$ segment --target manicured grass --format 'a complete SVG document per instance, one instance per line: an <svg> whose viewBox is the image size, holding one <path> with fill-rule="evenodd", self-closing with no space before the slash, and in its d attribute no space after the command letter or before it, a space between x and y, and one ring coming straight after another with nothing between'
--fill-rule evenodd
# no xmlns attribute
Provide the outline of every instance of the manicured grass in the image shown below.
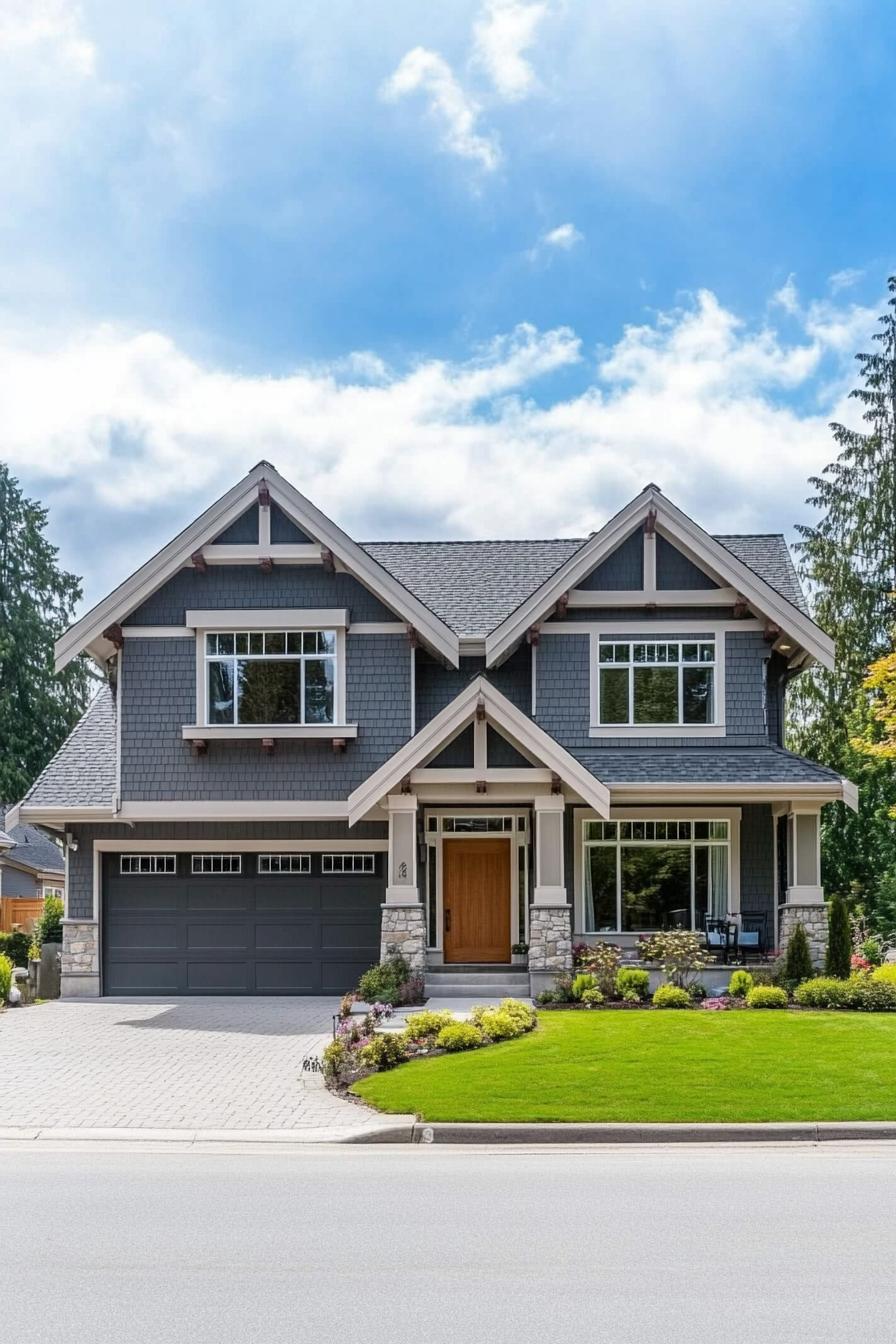
<svg viewBox="0 0 896 1344"><path fill-rule="evenodd" d="M544 1012L535 1031L523 1038L471 1052L414 1061L360 1081L353 1090L371 1104L387 1112L414 1113L430 1121L614 1121L618 1122L896 1120L896 1014L746 1011L715 1013L694 1010L682 1012Z"/></svg>

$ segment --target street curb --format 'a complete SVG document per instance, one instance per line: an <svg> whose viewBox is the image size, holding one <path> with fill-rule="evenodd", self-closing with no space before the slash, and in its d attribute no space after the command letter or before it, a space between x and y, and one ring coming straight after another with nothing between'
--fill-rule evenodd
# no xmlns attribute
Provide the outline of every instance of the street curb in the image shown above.
<svg viewBox="0 0 896 1344"><path fill-rule="evenodd" d="M413 1128L413 1142L419 1144L479 1144L498 1145L531 1144L620 1144L836 1142L860 1140L896 1141L896 1122L729 1123L658 1124L572 1123L513 1124L418 1122Z"/></svg>
<svg viewBox="0 0 896 1344"><path fill-rule="evenodd" d="M412 1143L414 1116L400 1116L378 1126L321 1125L289 1130L172 1129L116 1127L112 1128L43 1126L0 1127L0 1144L11 1142L35 1148L43 1143L105 1145L109 1147L146 1145L158 1148L183 1149L199 1147L218 1147L255 1145L260 1147L285 1146L290 1147L329 1144L379 1144Z"/></svg>

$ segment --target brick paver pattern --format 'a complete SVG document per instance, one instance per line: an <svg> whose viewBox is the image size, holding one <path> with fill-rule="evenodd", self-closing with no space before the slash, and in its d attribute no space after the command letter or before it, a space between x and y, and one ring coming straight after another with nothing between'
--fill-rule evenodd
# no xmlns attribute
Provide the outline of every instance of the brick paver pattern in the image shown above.
<svg viewBox="0 0 896 1344"><path fill-rule="evenodd" d="M372 1113L328 1093L319 1075L303 1073L303 1059L319 1055L331 1037L332 1017L339 1004L335 998L171 998L160 1000L64 1000L0 1012L0 1127L49 1127L255 1130L356 1129L383 1123Z"/></svg>

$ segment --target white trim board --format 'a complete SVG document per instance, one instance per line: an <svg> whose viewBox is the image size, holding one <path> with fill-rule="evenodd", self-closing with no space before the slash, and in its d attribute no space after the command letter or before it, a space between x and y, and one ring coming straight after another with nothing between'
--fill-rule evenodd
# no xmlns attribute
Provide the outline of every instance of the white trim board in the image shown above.
<svg viewBox="0 0 896 1344"><path fill-rule="evenodd" d="M700 739L726 736L726 641L724 628L714 627L699 634L712 635L715 649L713 688L714 718L712 724L687 724L683 723L650 725L634 724L601 724L600 719L600 671L603 666L611 668L617 664L601 664L599 660L600 643L617 640L621 643L649 643L657 634L678 633L657 631L650 635L625 631L621 634L615 627L605 628L599 624L589 630L589 737L593 739L613 739L679 738ZM676 667L708 665L695 664L667 664ZM680 634L688 633L689 627L683 622ZM674 642L689 642L683 639Z"/></svg>
<svg viewBox="0 0 896 1344"><path fill-rule="evenodd" d="M330 551L335 559L402 619L413 625L421 640L439 657L455 667L460 663L458 635L288 482L268 462L261 462L168 544L74 624L55 643L57 673L84 649L102 663L111 655L115 647L101 635L104 629L128 616L190 560L191 556L217 537L258 499L259 485L266 484L272 500L321 547Z"/></svg>

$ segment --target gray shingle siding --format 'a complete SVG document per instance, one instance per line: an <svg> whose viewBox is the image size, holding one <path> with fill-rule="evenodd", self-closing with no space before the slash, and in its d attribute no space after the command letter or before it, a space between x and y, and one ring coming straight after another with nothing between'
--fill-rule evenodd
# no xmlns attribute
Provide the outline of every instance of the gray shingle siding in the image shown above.
<svg viewBox="0 0 896 1344"><path fill-rule="evenodd" d="M0 859L0 893L4 896L29 897L41 897L41 887L35 873L16 868Z"/></svg>
<svg viewBox="0 0 896 1344"><path fill-rule="evenodd" d="M450 742L428 765L434 768L472 768L474 764L474 727L470 725Z"/></svg>
<svg viewBox="0 0 896 1344"><path fill-rule="evenodd" d="M640 526L625 541L606 557L604 561L587 575L578 585L579 588L598 591L627 590L640 590L643 586L643 532Z"/></svg>
<svg viewBox="0 0 896 1344"><path fill-rule="evenodd" d="M270 521L271 541L275 544L310 544L313 540L299 528L276 504L272 503L270 511Z"/></svg>
<svg viewBox="0 0 896 1344"><path fill-rule="evenodd" d="M528 768L531 764L502 734L488 726L487 731L487 760L489 767L498 768Z"/></svg>
<svg viewBox="0 0 896 1344"><path fill-rule="evenodd" d="M663 536L657 534L655 542L656 548L656 576L657 588L661 590L679 590L710 589L718 586L714 581Z"/></svg>
<svg viewBox="0 0 896 1344"><path fill-rule="evenodd" d="M258 506L254 505L240 516L223 532L214 539L214 544L257 544L259 535L258 526Z"/></svg>
<svg viewBox="0 0 896 1344"><path fill-rule="evenodd" d="M483 674L517 707L529 714L531 707L531 649L524 643L500 666L486 671L484 659L479 657L461 657L459 669L448 668L437 662L423 651L418 649L416 661L416 726L418 730L427 723L459 694L476 675Z"/></svg>
<svg viewBox="0 0 896 1344"><path fill-rule="evenodd" d="M347 608L353 622L394 621L398 618L358 581L346 573L331 574L315 566L277 566L267 575L254 566L211 566L204 575L192 568L180 570L126 619L124 625L184 625L186 609Z"/></svg>
<svg viewBox="0 0 896 1344"><path fill-rule="evenodd" d="M128 639L124 645L122 679L122 801L175 800L300 799L342 800L406 741L410 730L410 659L405 635L349 635L346 671L347 721L359 724L358 739L349 739L345 753L334 754L329 740L309 741L280 739L272 756L263 753L259 742L212 741L207 755L196 757L181 736L181 727L196 722L196 666L194 641L187 639Z"/></svg>
<svg viewBox="0 0 896 1344"><path fill-rule="evenodd" d="M776 945L776 919L774 881L774 837L771 807L767 804L748 804L743 806L740 835L741 863L741 884L740 907L742 911L766 914L766 933L771 949Z"/></svg>
<svg viewBox="0 0 896 1344"><path fill-rule="evenodd" d="M181 824L144 823L129 827L118 825L73 825L72 830L78 841L78 849L69 854L68 918L89 919L93 917L93 840L114 840L126 845L134 852L139 852L141 843L147 841L165 842L198 840L221 841L222 849L241 841L316 840L332 840L336 850L342 840L387 840L388 823L361 822L349 829L346 823L337 821L263 823L259 822L202 823Z"/></svg>

